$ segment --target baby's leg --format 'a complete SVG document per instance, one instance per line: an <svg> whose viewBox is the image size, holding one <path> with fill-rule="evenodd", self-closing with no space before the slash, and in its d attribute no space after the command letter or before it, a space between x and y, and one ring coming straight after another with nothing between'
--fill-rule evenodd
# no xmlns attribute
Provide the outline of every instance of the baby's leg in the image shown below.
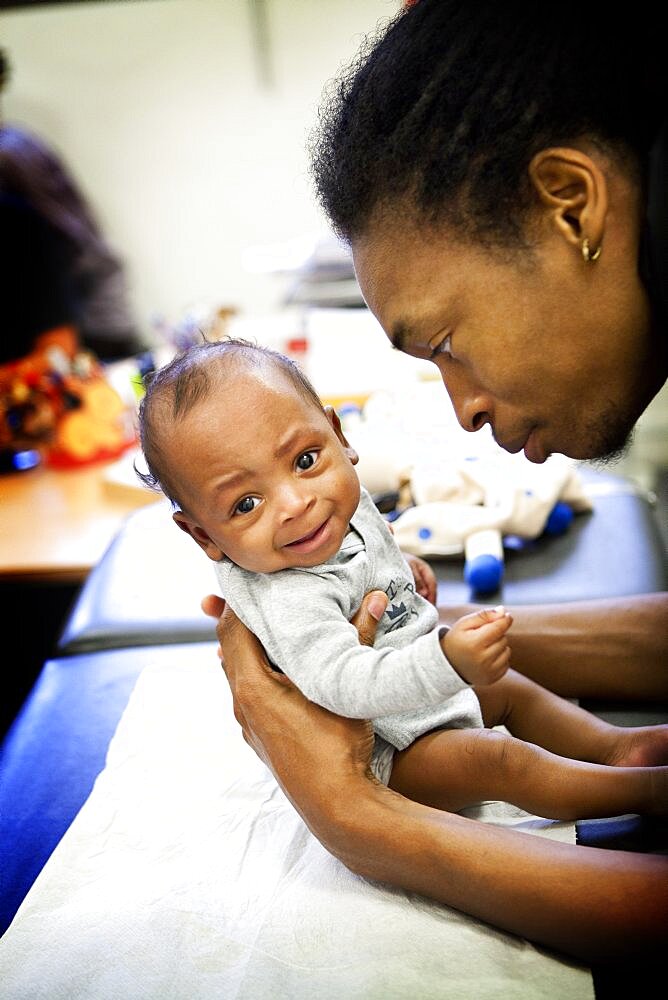
<svg viewBox="0 0 668 1000"><path fill-rule="evenodd" d="M486 729L441 730L426 734L405 750L397 753L388 786L406 797L430 806L454 812L486 800L507 801L535 815L564 820L622 815L628 813L652 815L668 813L668 767L615 767L572 760L555 754L506 734Z"/></svg>
<svg viewBox="0 0 668 1000"><path fill-rule="evenodd" d="M474 687L480 702L485 726L503 725L516 737L536 744L554 753L574 759L618 766L653 766L668 763L668 726L662 725L626 728L612 725L565 699L551 692L513 670L509 670L505 676L495 684Z"/></svg>

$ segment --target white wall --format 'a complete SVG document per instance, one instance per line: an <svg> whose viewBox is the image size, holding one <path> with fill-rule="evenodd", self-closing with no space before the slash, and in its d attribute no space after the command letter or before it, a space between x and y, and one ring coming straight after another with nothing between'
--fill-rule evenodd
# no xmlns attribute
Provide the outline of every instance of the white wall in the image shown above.
<svg viewBox="0 0 668 1000"><path fill-rule="evenodd" d="M246 273L241 260L246 247L285 241L325 226L308 183L305 141L325 84L353 57L365 35L400 9L401 0L264 0L269 22L269 61L274 83L266 86L254 41L253 0L91 0L4 10L0 15L0 43L10 59L13 74L3 99L2 118L34 129L63 155L94 206L112 242L126 259L136 317L148 334L154 313L176 322L195 306L237 305L250 324L279 304L286 280ZM653 489L657 470L668 469L668 387L657 398L639 424L634 447L618 469ZM387 371L376 363L382 340L371 327L367 331L375 378Z"/></svg>
<svg viewBox="0 0 668 1000"><path fill-rule="evenodd" d="M363 36L399 10L399 0L265 0L269 29L269 61L274 83L265 84L254 39L253 0L117 0L113 2L67 3L5 10L0 16L0 43L11 61L12 76L3 101L3 120L32 128L60 152L87 194L110 239L126 260L133 304L140 326L147 331L156 312L175 322L194 305L233 304L250 313L269 311L278 301L286 283L278 278L247 274L241 255L248 246L284 241L325 226L313 197L307 175L306 132L313 125L323 86L356 52Z"/></svg>

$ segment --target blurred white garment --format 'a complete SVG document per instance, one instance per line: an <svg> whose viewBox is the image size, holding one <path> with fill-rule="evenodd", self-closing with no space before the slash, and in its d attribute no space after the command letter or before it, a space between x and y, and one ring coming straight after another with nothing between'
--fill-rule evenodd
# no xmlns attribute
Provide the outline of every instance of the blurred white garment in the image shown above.
<svg viewBox="0 0 668 1000"><path fill-rule="evenodd" d="M592 1000L594 993L590 972L465 915L415 895L376 884L352 874L311 835L266 768L244 742L232 712L229 691L211 643L165 668L147 667L141 675L110 746L107 763L90 796L32 888L0 944L0 997L4 1000L210 1000L214 997L250 1000L302 1000L340 996L352 1000L456 997L460 1000L561 1000ZM536 834L574 843L574 824L541 821L498 803L482 808L487 818Z"/></svg>

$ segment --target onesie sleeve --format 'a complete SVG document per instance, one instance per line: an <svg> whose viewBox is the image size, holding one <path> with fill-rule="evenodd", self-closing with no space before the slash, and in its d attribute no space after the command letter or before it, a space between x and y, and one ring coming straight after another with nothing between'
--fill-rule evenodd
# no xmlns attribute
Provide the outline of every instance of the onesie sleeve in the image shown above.
<svg viewBox="0 0 668 1000"><path fill-rule="evenodd" d="M340 715L366 719L412 711L437 704L469 686L449 664L440 647L438 626L401 649L360 646L357 631L348 619L352 612L347 595L336 579L291 572L288 579L281 573L250 579L243 574L231 571L221 580L224 596L237 615L261 641L270 660L286 674L310 700Z"/></svg>

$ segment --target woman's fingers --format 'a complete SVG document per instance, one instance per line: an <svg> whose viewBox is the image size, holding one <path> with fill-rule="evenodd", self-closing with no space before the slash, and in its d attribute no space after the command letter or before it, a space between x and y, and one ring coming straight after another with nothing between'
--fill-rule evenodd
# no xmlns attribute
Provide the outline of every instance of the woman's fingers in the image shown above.
<svg viewBox="0 0 668 1000"><path fill-rule="evenodd" d="M272 669L261 644L239 619L229 607L225 607L216 629L222 655L222 665L231 690L235 718L241 727L244 739L264 762L269 764L267 749L267 736L275 727L273 716L276 708L277 688L284 690L286 686L292 686L288 678Z"/></svg>
<svg viewBox="0 0 668 1000"><path fill-rule="evenodd" d="M358 631L360 644L370 646L374 644L378 624L385 612L388 602L387 595L381 591L373 591L366 595L359 609L351 621Z"/></svg>
<svg viewBox="0 0 668 1000"><path fill-rule="evenodd" d="M349 777L350 760L354 760L361 774L367 774L373 746L373 731L370 723L339 717L307 700L286 675L273 669L261 644L220 597L209 595L202 600L202 610L211 617L222 611L216 626L223 666L231 691L235 718L241 727L244 739L274 773L283 788L304 816L310 799L319 800L322 794L322 774L326 771L332 776ZM384 613L388 602L386 595L379 590L367 595L354 619L362 644L373 645L378 622Z"/></svg>
<svg viewBox="0 0 668 1000"><path fill-rule="evenodd" d="M418 593L431 603L436 605L437 593L437 582L435 574L431 566L424 560L419 557L409 553L403 553L404 556L412 572Z"/></svg>
<svg viewBox="0 0 668 1000"><path fill-rule="evenodd" d="M388 602L387 595L381 591L371 591L364 599L352 622L357 629L360 643L364 645L372 646L374 642L378 624L385 612ZM208 616L217 619L217 636L223 647L223 637L227 628L245 628L234 613L227 606L224 600L218 595L211 594L205 596L201 602L202 611ZM258 649L263 650L254 636Z"/></svg>
<svg viewBox="0 0 668 1000"><path fill-rule="evenodd" d="M225 608L225 602L220 596L213 594L209 594L204 597L201 602L201 608L205 615L218 619L221 617Z"/></svg>
<svg viewBox="0 0 668 1000"><path fill-rule="evenodd" d="M273 670L257 637L245 626L228 605L225 605L222 615L218 621L216 631L223 654L223 667L235 694L235 687L258 683L267 676L274 682L291 684L285 675Z"/></svg>
<svg viewBox="0 0 668 1000"><path fill-rule="evenodd" d="M202 600L200 606L205 615L219 620L225 609L225 601L217 595L211 594L205 596ZM222 650L220 645L217 646L217 657L222 660Z"/></svg>

